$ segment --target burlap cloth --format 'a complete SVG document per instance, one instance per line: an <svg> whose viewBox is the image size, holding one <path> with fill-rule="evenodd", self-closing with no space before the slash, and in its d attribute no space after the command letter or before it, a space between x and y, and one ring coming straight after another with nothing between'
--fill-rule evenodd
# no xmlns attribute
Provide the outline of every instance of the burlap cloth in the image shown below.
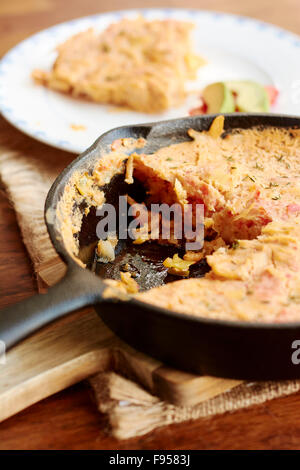
<svg viewBox="0 0 300 470"><path fill-rule="evenodd" d="M152 395L136 383L113 372L98 374L90 379L100 411L107 414L111 433L115 438L124 439L144 434L160 426L192 420L232 411L262 403L268 400L298 392L300 388L300 380L294 381L254 383L244 383L223 394L192 407L179 407L161 400L157 397ZM1 119L0 124L0 174L3 186L15 209L25 245L32 260L34 269L37 274L39 289L43 289L47 280L47 268L57 256L50 242L43 219L43 210L45 198L51 184L60 171L75 157L38 143L30 139L13 129ZM62 275L64 268L62 263L58 278Z"/></svg>

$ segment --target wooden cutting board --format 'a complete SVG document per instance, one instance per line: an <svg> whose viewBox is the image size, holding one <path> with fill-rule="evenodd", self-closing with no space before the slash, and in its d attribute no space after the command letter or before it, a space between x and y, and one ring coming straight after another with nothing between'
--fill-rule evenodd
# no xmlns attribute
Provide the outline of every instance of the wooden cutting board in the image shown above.
<svg viewBox="0 0 300 470"><path fill-rule="evenodd" d="M114 335L99 318L93 308L89 308L76 313L72 314L31 336L15 347L6 354L5 364L0 364L0 422L36 402L88 377L103 371L114 371L133 379L141 384L148 390L162 399L180 406L191 406L220 394L240 384L240 381L202 376L198 376L169 368L160 362L131 348ZM48 285L53 284L62 273L63 269L61 261L56 260L40 272L40 276Z"/></svg>

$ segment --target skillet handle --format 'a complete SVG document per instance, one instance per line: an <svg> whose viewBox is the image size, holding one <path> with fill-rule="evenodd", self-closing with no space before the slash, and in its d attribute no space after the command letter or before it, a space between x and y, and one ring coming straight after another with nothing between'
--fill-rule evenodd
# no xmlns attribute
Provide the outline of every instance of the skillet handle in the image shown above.
<svg viewBox="0 0 300 470"><path fill-rule="evenodd" d="M103 291L105 287L97 277L89 271L72 265L68 270L64 278L48 290L46 294L38 294L23 301L0 310L0 339L4 344L6 350L30 334L51 322L79 308L92 304L101 300Z"/></svg>

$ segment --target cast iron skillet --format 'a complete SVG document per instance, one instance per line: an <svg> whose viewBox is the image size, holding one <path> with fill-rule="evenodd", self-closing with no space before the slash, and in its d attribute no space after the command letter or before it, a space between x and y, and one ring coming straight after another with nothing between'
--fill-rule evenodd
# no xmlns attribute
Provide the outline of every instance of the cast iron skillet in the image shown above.
<svg viewBox="0 0 300 470"><path fill-rule="evenodd" d="M169 144L190 139L186 133L189 128L200 130L207 130L215 116L206 116L185 118L151 124L127 126L114 129L101 136L94 144L67 167L56 180L49 192L45 206L46 222L53 245L66 263L68 268L66 276L45 295L38 295L0 311L0 338L8 348L41 327L80 307L93 304L98 314L117 335L136 348L172 366L192 372L217 376L253 380L284 379L300 378L300 366L292 362L292 354L297 355L295 340L300 340L300 323L272 324L220 321L194 317L165 310L134 300L111 300L103 298L104 284L102 280L90 271L81 267L70 257L62 240L59 228L53 217L48 216L54 213L58 202L74 170L89 169L108 149L114 139L125 137L143 137L147 139L147 145L142 151L151 152ZM300 127L300 118L277 115L261 115L233 114L225 116L225 131L256 126Z"/></svg>

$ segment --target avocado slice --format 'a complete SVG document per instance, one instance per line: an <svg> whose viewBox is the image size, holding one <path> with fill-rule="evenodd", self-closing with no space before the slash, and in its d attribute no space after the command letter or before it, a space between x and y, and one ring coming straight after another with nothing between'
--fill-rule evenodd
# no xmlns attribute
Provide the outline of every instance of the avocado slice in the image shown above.
<svg viewBox="0 0 300 470"><path fill-rule="evenodd" d="M227 81L226 85L230 91L236 95L236 105L239 111L244 112L268 112L270 108L270 104L268 95L264 87L260 84L256 82L252 81Z"/></svg>
<svg viewBox="0 0 300 470"><path fill-rule="evenodd" d="M209 85L202 91L202 96L207 106L207 113L211 114L218 113L230 113L235 111L235 104L233 96L231 90L227 87L225 83L221 82L217 82Z"/></svg>

